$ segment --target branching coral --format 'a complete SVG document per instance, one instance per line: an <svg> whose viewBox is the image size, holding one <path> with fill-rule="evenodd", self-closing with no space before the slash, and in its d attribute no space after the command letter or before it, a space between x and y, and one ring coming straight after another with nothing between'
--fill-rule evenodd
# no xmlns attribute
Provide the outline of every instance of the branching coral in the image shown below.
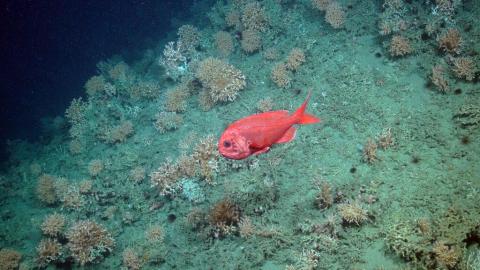
<svg viewBox="0 0 480 270"><path fill-rule="evenodd" d="M417 229L417 225L412 222L405 221L405 222L396 223L387 230L386 235L386 240L387 246L399 256L403 258L408 261L412 261L413 263L417 263L421 260L423 260L430 251L430 239L425 237L419 229ZM427 261L423 261L422 263L427 265L432 264L431 260Z"/></svg>
<svg viewBox="0 0 480 270"><path fill-rule="evenodd" d="M461 106L455 115L455 119L461 126L465 128L468 127L478 127L480 124L480 106L476 104L466 104L462 106Z"/></svg>
<svg viewBox="0 0 480 270"><path fill-rule="evenodd" d="M455 9L462 3L461 1L453 0L435 0L435 5L436 3L435 9L442 13L446 16L453 16L455 13Z"/></svg>
<svg viewBox="0 0 480 270"><path fill-rule="evenodd" d="M385 150L386 149L394 145L395 144L395 140L392 134L391 129L392 128L386 128L388 129L384 129L377 139L378 143L378 145L380 148Z"/></svg>
<svg viewBox="0 0 480 270"><path fill-rule="evenodd" d="M146 230L145 234L146 240L150 243L158 244L162 242L163 242L165 236L165 232L162 226L160 225L152 225Z"/></svg>
<svg viewBox="0 0 480 270"><path fill-rule="evenodd" d="M57 240L47 239L42 239L38 246L37 247L37 265L41 267L44 267L51 263L59 260L63 254L62 246Z"/></svg>
<svg viewBox="0 0 480 270"><path fill-rule="evenodd" d="M193 230L197 230L203 227L207 224L207 213L198 208L192 208L186 217L186 222L188 226L189 227Z"/></svg>
<svg viewBox="0 0 480 270"><path fill-rule="evenodd" d="M5 248L0 249L0 270L13 270L18 269L18 268L22 255L18 252L14 250Z"/></svg>
<svg viewBox="0 0 480 270"><path fill-rule="evenodd" d="M45 218L45 219L41 225L41 229L43 234L48 236L55 237L56 237L62 234L63 229L65 225L65 218L62 214L53 213Z"/></svg>
<svg viewBox="0 0 480 270"><path fill-rule="evenodd" d="M181 178L196 176L204 180L209 184L213 184L213 179L218 168L217 162L219 157L215 142L215 137L211 136L207 136L204 138L200 139L199 143L195 146L191 155L182 155L175 163L170 159L168 159L155 171L150 174L152 187L158 188L161 195L164 196L172 196L182 189L182 185Z"/></svg>
<svg viewBox="0 0 480 270"><path fill-rule="evenodd" d="M241 238L248 238L252 236L256 233L256 229L250 218L245 216L241 218L238 224L239 229L238 230Z"/></svg>
<svg viewBox="0 0 480 270"><path fill-rule="evenodd" d="M278 87L285 88L289 87L291 83L291 78L292 72L296 72L299 68L306 60L305 54L303 50L299 48L293 48L290 52L285 62L277 63L273 68L270 76L272 80Z"/></svg>
<svg viewBox="0 0 480 270"><path fill-rule="evenodd" d="M463 40L461 36L459 31L456 29L451 28L438 39L439 44L439 48L443 51L452 54L458 54L460 53L463 42Z"/></svg>
<svg viewBox="0 0 480 270"><path fill-rule="evenodd" d="M125 142L127 138L133 135L134 131L133 124L132 122L127 120L128 121L123 121L116 126L112 127L106 129L104 133L100 135L100 138L106 142L112 144Z"/></svg>
<svg viewBox="0 0 480 270"><path fill-rule="evenodd" d="M104 255L112 251L115 245L115 243L109 232L100 225L92 221L86 220L84 221L80 221L74 224L69 230L66 235L68 240L67 246L73 258L82 266L88 263L93 263L103 258Z"/></svg>
<svg viewBox="0 0 480 270"><path fill-rule="evenodd" d="M62 207L66 209L73 210L79 210L85 205L85 201L79 189L75 186L69 186L66 192L61 196L60 200L62 203Z"/></svg>
<svg viewBox="0 0 480 270"><path fill-rule="evenodd" d="M128 65L128 64L123 61L112 61L104 63L103 67L102 65L99 69L103 69L104 73L108 74L110 80L118 90L124 90L128 88L133 82L135 77L135 73L133 71ZM110 94L111 96L116 94L115 92Z"/></svg>
<svg viewBox="0 0 480 270"><path fill-rule="evenodd" d="M430 78L431 81L433 85L437 88L439 92L444 93L448 92L450 88L449 83L444 74L444 70L443 66L439 65L436 65L432 67L432 72Z"/></svg>
<svg viewBox="0 0 480 270"><path fill-rule="evenodd" d="M312 3L313 7L321 11L325 11L326 10L328 6L333 0L312 0Z"/></svg>
<svg viewBox="0 0 480 270"><path fill-rule="evenodd" d="M135 100L140 99L153 99L158 97L160 93L161 87L159 83L155 81L145 80L140 80L128 88L128 92L131 98Z"/></svg>
<svg viewBox="0 0 480 270"><path fill-rule="evenodd" d="M212 225L222 224L231 225L235 225L239 222L240 218L240 214L238 206L229 200L227 199L223 199L215 204L211 210L209 216L209 220Z"/></svg>
<svg viewBox="0 0 480 270"><path fill-rule="evenodd" d="M57 202L58 198L55 189L55 179L52 175L44 174L39 177L36 190L37 192L37 196L40 201L48 205L52 205Z"/></svg>
<svg viewBox="0 0 480 270"><path fill-rule="evenodd" d="M247 53L251 53L255 52L259 50L262 44L262 40L259 32L255 30L249 29L247 29L242 32L241 48Z"/></svg>
<svg viewBox="0 0 480 270"><path fill-rule="evenodd" d="M102 160L98 159L95 159L90 161L87 168L90 175L90 176L95 177L99 175L103 170L104 168L104 164Z"/></svg>
<svg viewBox="0 0 480 270"><path fill-rule="evenodd" d="M171 195L176 193L180 187L180 185L178 181L180 176L179 169L178 165L171 160L172 159L167 159L158 169L150 174L151 183L152 187L156 187L159 191L162 196Z"/></svg>
<svg viewBox="0 0 480 270"><path fill-rule="evenodd" d="M306 60L305 54L303 50L299 48L293 48L290 52L287 58L286 63L286 67L290 70L295 71L299 70L298 69Z"/></svg>
<svg viewBox="0 0 480 270"><path fill-rule="evenodd" d="M261 6L259 2L252 2L245 5L242 15L241 20L245 28L248 29L262 32L266 30L268 26L268 19L265 14L264 10Z"/></svg>
<svg viewBox="0 0 480 270"><path fill-rule="evenodd" d="M130 270L137 270L141 269L142 265L143 265L142 261L136 252L133 248L128 248L124 250L122 254L123 260L123 265L129 269Z"/></svg>
<svg viewBox="0 0 480 270"><path fill-rule="evenodd" d="M345 13L343 9L340 5L339 3L333 1L327 6L325 16L325 21L327 22L335 29L343 28L345 21Z"/></svg>
<svg viewBox="0 0 480 270"><path fill-rule="evenodd" d="M265 112L272 111L275 105L272 98L268 97L259 100L256 105L256 109L257 111L262 113Z"/></svg>
<svg viewBox="0 0 480 270"><path fill-rule="evenodd" d="M216 58L209 57L199 63L199 65L196 76L207 90L214 102L223 102L235 100L238 95L238 92L246 86L246 80L241 71L230 65Z"/></svg>
<svg viewBox="0 0 480 270"><path fill-rule="evenodd" d="M358 203L345 203L339 205L338 208L339 213L343 220L345 222L349 224L354 224L359 225L364 222L367 221L368 217L367 215L367 211L362 208Z"/></svg>
<svg viewBox="0 0 480 270"><path fill-rule="evenodd" d="M145 167L141 166L137 166L131 170L129 174L129 179L133 181L135 183L139 183L143 181L145 179L146 171Z"/></svg>
<svg viewBox="0 0 480 270"><path fill-rule="evenodd" d="M458 247L453 246L449 246L443 241L438 241L434 243L433 247L433 251L439 264L446 268L450 269L454 267L457 265L460 259L462 254L459 249Z"/></svg>
<svg viewBox="0 0 480 270"><path fill-rule="evenodd" d="M215 137L211 135L200 140L200 142L195 146L194 151L192 155L193 159L197 161L198 165L198 173L203 179L209 183L213 183L213 179L214 175L218 168L218 164L217 164L219 156L217 149Z"/></svg>
<svg viewBox="0 0 480 270"><path fill-rule="evenodd" d="M84 179L78 183L78 190L80 194L90 194L92 191L93 185L93 181L89 179Z"/></svg>
<svg viewBox="0 0 480 270"><path fill-rule="evenodd" d="M73 125L81 123L85 121L85 115L87 108L87 104L81 99L83 98L78 98L72 100L70 105L65 112L65 116L71 125Z"/></svg>
<svg viewBox="0 0 480 270"><path fill-rule="evenodd" d="M235 204L231 201L227 199L223 199L215 204L210 211L209 216L209 221L213 228L213 234L214 238L219 238L226 235L230 234L237 230L236 226L240 220L240 208Z"/></svg>
<svg viewBox="0 0 480 270"><path fill-rule="evenodd" d="M184 112L187 108L187 99L190 95L189 90L187 87L186 83L183 83L168 92L166 97L165 106L166 111L171 112Z"/></svg>
<svg viewBox="0 0 480 270"><path fill-rule="evenodd" d="M280 53L278 49L275 47L271 47L264 49L262 54L265 60L270 61L276 60L280 57Z"/></svg>
<svg viewBox="0 0 480 270"><path fill-rule="evenodd" d="M214 107L215 103L213 99L210 95L208 90L206 89L205 89L201 91L198 96L198 101L200 108L204 111L208 111Z"/></svg>
<svg viewBox="0 0 480 270"><path fill-rule="evenodd" d="M166 75L174 80L178 80L187 73L188 69L189 60L187 57L187 52L181 40L177 42L170 42L166 44L163 52L163 56L158 61L159 64L164 67L166 71Z"/></svg>
<svg viewBox="0 0 480 270"><path fill-rule="evenodd" d="M183 117L175 112L162 112L164 111L157 113L155 116L154 126L158 132L159 131L162 134L168 131L171 131L176 129L180 127L183 122Z"/></svg>
<svg viewBox="0 0 480 270"><path fill-rule="evenodd" d="M215 43L217 50L222 57L228 57L234 50L234 45L232 36L228 32L222 31L220 31L215 34Z"/></svg>
<svg viewBox="0 0 480 270"><path fill-rule="evenodd" d="M186 50L195 50L195 49L200 43L200 34L199 30L195 27L189 24L181 26L178 30L178 32L179 40Z"/></svg>
<svg viewBox="0 0 480 270"><path fill-rule="evenodd" d="M317 193L315 200L315 206L319 209L325 209L330 207L333 205L334 199L333 199L331 187L329 183L325 181L323 181L315 184L317 185L317 188L321 191Z"/></svg>
<svg viewBox="0 0 480 270"><path fill-rule="evenodd" d="M397 36L393 36L390 45L389 51L391 56L404 56L410 54L413 50L408 39L402 36L396 35Z"/></svg>
<svg viewBox="0 0 480 270"><path fill-rule="evenodd" d="M98 94L103 94L107 88L107 83L105 79L102 75L97 75L92 77L86 82L84 87L86 91L89 96L94 96Z"/></svg>
<svg viewBox="0 0 480 270"><path fill-rule="evenodd" d="M69 131L71 138L79 139L83 138L86 130L87 122L86 117L86 113L88 108L88 104L81 99L83 98L78 98L72 100L70 105L65 112L65 116L71 126Z"/></svg>
<svg viewBox="0 0 480 270"><path fill-rule="evenodd" d="M286 64L282 63L278 63L280 64L275 65L271 72L271 78L272 80L278 87L285 88L289 87L291 82L290 73L287 68Z"/></svg>
<svg viewBox="0 0 480 270"><path fill-rule="evenodd" d="M395 221L395 223L386 233L386 240L388 247L411 264L417 269L457 269L457 265L461 263L463 253L471 238L478 242L478 224L477 213L470 208L464 209L453 207L449 207L444 213L436 217L431 223L424 218L414 221Z"/></svg>
<svg viewBox="0 0 480 270"><path fill-rule="evenodd" d="M368 139L366 144L364 145L363 150L363 161L368 163L371 164L377 160L377 150L378 146L377 145L373 139Z"/></svg>
<svg viewBox="0 0 480 270"><path fill-rule="evenodd" d="M456 58L453 62L453 67L452 69L458 79L459 78L464 79L468 81L472 81L475 77L475 74L477 70L474 62L471 58L467 57L459 57L461 58Z"/></svg>
<svg viewBox="0 0 480 270"><path fill-rule="evenodd" d="M384 36L389 35L393 33L399 33L405 31L407 25L405 20L408 16L408 10L407 6L405 2L400 0L384 0L382 6L382 12L380 15L380 20L378 25L379 27L379 33Z"/></svg>
<svg viewBox="0 0 480 270"><path fill-rule="evenodd" d="M231 10L233 11L229 11L225 16L225 22L228 27L232 27L236 30L241 29L242 27L241 21L241 17L239 12L235 10Z"/></svg>

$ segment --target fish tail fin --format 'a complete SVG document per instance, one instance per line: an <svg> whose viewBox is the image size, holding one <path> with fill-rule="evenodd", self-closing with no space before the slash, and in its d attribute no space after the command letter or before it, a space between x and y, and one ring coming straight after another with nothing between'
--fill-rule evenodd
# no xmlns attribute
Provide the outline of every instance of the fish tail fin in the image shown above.
<svg viewBox="0 0 480 270"><path fill-rule="evenodd" d="M300 124L312 124L319 123L321 120L315 116L310 114L304 113L299 123Z"/></svg>
<svg viewBox="0 0 480 270"><path fill-rule="evenodd" d="M310 124L319 123L320 119L313 115L309 114L305 112L311 95L311 91L310 90L306 99L302 104L295 112L293 115L294 119L298 119L298 124Z"/></svg>

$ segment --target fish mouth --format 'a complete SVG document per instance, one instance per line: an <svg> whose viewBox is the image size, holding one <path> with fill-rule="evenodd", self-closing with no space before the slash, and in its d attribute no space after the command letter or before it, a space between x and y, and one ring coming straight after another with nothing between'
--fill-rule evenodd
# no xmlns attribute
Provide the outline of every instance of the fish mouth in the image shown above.
<svg viewBox="0 0 480 270"><path fill-rule="evenodd" d="M248 155L248 154L241 152L235 152L225 151L221 149L219 151L222 156L229 159L239 160L244 159L249 156Z"/></svg>
<svg viewBox="0 0 480 270"><path fill-rule="evenodd" d="M237 155L238 156L236 153L232 153L223 151L220 150L220 152L219 150L220 154L226 158L231 159L237 159Z"/></svg>

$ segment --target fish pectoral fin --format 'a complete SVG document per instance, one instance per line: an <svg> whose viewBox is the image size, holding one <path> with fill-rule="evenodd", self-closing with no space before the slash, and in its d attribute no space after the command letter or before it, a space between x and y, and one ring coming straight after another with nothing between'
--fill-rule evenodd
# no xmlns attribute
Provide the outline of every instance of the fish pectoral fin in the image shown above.
<svg viewBox="0 0 480 270"><path fill-rule="evenodd" d="M295 138L296 134L296 128L293 126L289 128L279 140L274 143L287 143L291 141Z"/></svg>
<svg viewBox="0 0 480 270"><path fill-rule="evenodd" d="M253 155L257 155L268 152L270 149L270 147L267 147L259 149L252 153Z"/></svg>

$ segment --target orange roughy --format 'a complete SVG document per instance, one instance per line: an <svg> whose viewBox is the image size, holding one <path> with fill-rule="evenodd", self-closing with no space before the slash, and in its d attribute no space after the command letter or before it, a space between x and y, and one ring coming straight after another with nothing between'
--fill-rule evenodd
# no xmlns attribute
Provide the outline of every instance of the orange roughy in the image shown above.
<svg viewBox="0 0 480 270"><path fill-rule="evenodd" d="M312 124L320 122L320 119L305 112L311 94L308 94L307 98L301 106L291 115L285 110L274 111L251 115L236 121L229 125L220 138L218 145L219 152L226 158L239 160L244 159L250 156L264 153L268 151L273 144L291 142L295 137L296 129L295 125L300 124Z"/></svg>

